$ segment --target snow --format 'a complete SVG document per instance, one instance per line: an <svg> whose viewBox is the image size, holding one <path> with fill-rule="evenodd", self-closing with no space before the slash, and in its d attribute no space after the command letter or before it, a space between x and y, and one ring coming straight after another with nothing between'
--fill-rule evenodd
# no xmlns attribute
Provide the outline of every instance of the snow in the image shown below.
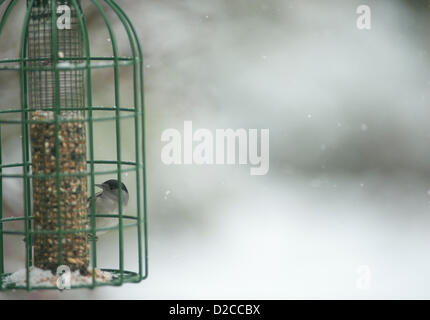
<svg viewBox="0 0 430 320"><path fill-rule="evenodd" d="M47 270L43 270L39 268L34 267L30 267L30 274L29 272L30 283L32 286L43 287L48 287L57 286L58 275L53 275L51 271ZM21 269L11 274L4 279L2 284L3 288L13 285L20 287L26 286L27 282L26 277L26 269ZM92 273L90 269L89 275L85 276L81 275L79 271L75 271L71 273L71 286L90 285L92 282ZM96 270L96 281L105 283L109 281L113 278L111 273L97 269Z"/></svg>
<svg viewBox="0 0 430 320"><path fill-rule="evenodd" d="M83 68L87 66L86 62L80 63L71 63L67 61L63 61L65 62L61 62L57 63L57 67L60 69L66 69Z"/></svg>
<svg viewBox="0 0 430 320"><path fill-rule="evenodd" d="M60 68L71 68L75 66L76 65L69 63L71 62L61 62L57 64L57 67Z"/></svg>

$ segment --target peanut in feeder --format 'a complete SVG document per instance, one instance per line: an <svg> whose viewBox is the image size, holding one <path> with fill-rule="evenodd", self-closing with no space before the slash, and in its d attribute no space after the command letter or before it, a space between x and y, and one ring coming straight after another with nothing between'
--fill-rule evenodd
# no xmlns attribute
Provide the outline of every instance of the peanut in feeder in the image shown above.
<svg viewBox="0 0 430 320"><path fill-rule="evenodd" d="M4 179L21 179L23 183L24 211L22 217L7 217L0 207L0 290L19 289L58 289L55 274L59 267L68 267L72 272L72 288L84 287L93 288L100 285L120 285L125 282L139 282L147 277L147 253L144 127L143 92L143 61L142 50L135 30L122 9L112 0L92 0L93 8L100 14L109 34L112 52L100 57L91 56L91 45L86 24L86 18L79 0L0 0L0 7L5 6L0 22L0 37L10 15L16 5L25 2L26 6L21 37L19 57L0 60L0 78L2 70L14 71L19 75L21 104L19 108L5 108L0 104L0 138L3 125L21 125L22 163L3 163L0 142L0 201L4 201L2 189ZM113 174L121 186L125 172L133 172L135 176L134 214L125 214L122 202L118 203L118 214L108 216L119 221L117 225L108 229L118 230L118 268L98 268L97 245L95 241L87 242L88 234L95 238L99 229L95 220L105 214L96 212L94 202L96 176ZM95 122L114 122L116 141L116 159L97 159L94 148ZM105 68L113 73L114 99L111 106L98 107L93 104L92 75L95 68ZM14 235L25 235L25 269L15 272L6 270L5 263L7 259L4 251L5 237ZM134 126L134 159L125 161L121 144L121 123L122 119L132 119ZM132 71L133 95L133 106L121 106L119 69L129 66ZM137 234L136 270L127 270L125 265L124 250L127 245L124 234L127 229L135 229ZM113 27L108 17L114 13L126 31L132 53L128 56L120 55ZM13 221L23 221L24 231L8 229L8 224ZM21 168L22 174L10 174L6 171L11 168ZM50 270L52 278L45 279ZM34 283L33 278L44 279ZM106 170L113 165L116 170ZM92 199L88 205L88 195Z"/></svg>

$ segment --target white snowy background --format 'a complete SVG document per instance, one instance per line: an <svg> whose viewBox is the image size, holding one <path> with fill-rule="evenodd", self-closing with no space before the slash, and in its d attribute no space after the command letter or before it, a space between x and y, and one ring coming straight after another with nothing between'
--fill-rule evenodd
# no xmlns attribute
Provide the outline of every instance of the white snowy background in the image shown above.
<svg viewBox="0 0 430 320"><path fill-rule="evenodd" d="M372 0L181 0L118 0L136 26L144 48L148 151L149 275L147 280L137 285L65 292L0 293L2 299L65 299L264 298L430 298L430 116L430 9L428 1ZM270 128L270 170L267 176L250 176L247 166L165 166L160 159L162 131L168 128L182 129L184 120L192 120L195 128ZM1 108L13 104L17 94L14 78L0 74ZM8 268L17 268L23 264L20 238L7 237ZM84 0L92 28L97 28L93 40L100 48L109 44L91 2ZM19 154L19 132L2 128L4 158ZM356 9L363 3L372 8L372 31L361 31L356 28ZM6 215L12 215L20 208L21 191L10 186L4 193ZM5 57L16 55L15 39L11 31L0 39L0 56ZM370 287L358 286L360 265L371 270ZM107 257L115 244L113 235L100 239L102 254ZM101 72L97 95L102 99L112 93ZM14 19L7 30L19 30L19 19ZM120 45L127 45L123 36Z"/></svg>

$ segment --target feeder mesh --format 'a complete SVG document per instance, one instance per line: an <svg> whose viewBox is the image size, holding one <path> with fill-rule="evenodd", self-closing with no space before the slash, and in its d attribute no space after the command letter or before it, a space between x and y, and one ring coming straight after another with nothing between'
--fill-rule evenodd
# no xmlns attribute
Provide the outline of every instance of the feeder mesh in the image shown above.
<svg viewBox="0 0 430 320"><path fill-rule="evenodd" d="M85 176L78 173L86 173L86 134L85 125L83 121L84 113L75 109L85 106L85 83L83 70L59 70L57 74L52 70L33 70L28 73L29 107L37 111L31 112L31 120L39 122L32 124L30 128L32 159L33 187L33 209L34 215L33 228L36 232L32 240L34 247L34 263L36 267L56 271L58 266L67 265L73 270L87 270L89 263L89 248L86 232L81 230L88 228L87 207L87 182ZM52 68L54 61L58 59L58 66L83 63L81 59L71 59L83 57L83 42L74 7L70 5L71 13L71 29L57 29L58 53L53 50L51 0L36 1L31 13L28 29L28 54L30 66ZM57 1L57 6L65 3L65 1ZM75 111L67 111L66 108L73 108Z"/></svg>

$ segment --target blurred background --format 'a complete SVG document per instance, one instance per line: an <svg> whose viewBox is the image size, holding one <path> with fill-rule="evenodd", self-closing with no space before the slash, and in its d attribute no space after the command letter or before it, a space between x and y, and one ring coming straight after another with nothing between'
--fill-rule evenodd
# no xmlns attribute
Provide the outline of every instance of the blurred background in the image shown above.
<svg viewBox="0 0 430 320"><path fill-rule="evenodd" d="M430 298L430 258L428 251L430 240L430 54L430 1L372 0L265 0L158 0L132 1L118 0L137 28L145 54L145 69L149 234L149 279L137 285L64 292L0 293L1 299L83 299L269 298L273 299L326 298ZM270 172L265 176L250 176L248 166L166 166L161 161L161 133L170 127L182 131L185 120L192 120L194 129L245 128L270 129ZM98 51L110 45L103 25L90 1L84 0L88 20ZM21 28L20 19L13 19L0 39L1 58L17 56L18 40L15 32ZM17 77L0 73L1 108L18 104ZM2 128L3 157L10 159L21 156L19 128ZM10 184L4 191L6 216L20 210L22 196L19 185ZM23 245L17 237L6 240L9 268L23 266ZM370 31L356 29L357 7L364 4L372 9L372 27ZM112 87L104 82L106 74L97 71L97 98L100 105L111 97ZM108 262L111 248L115 242L115 235L107 235L98 242ZM100 129L100 141L110 128ZM366 270L366 285L361 285Z"/></svg>

